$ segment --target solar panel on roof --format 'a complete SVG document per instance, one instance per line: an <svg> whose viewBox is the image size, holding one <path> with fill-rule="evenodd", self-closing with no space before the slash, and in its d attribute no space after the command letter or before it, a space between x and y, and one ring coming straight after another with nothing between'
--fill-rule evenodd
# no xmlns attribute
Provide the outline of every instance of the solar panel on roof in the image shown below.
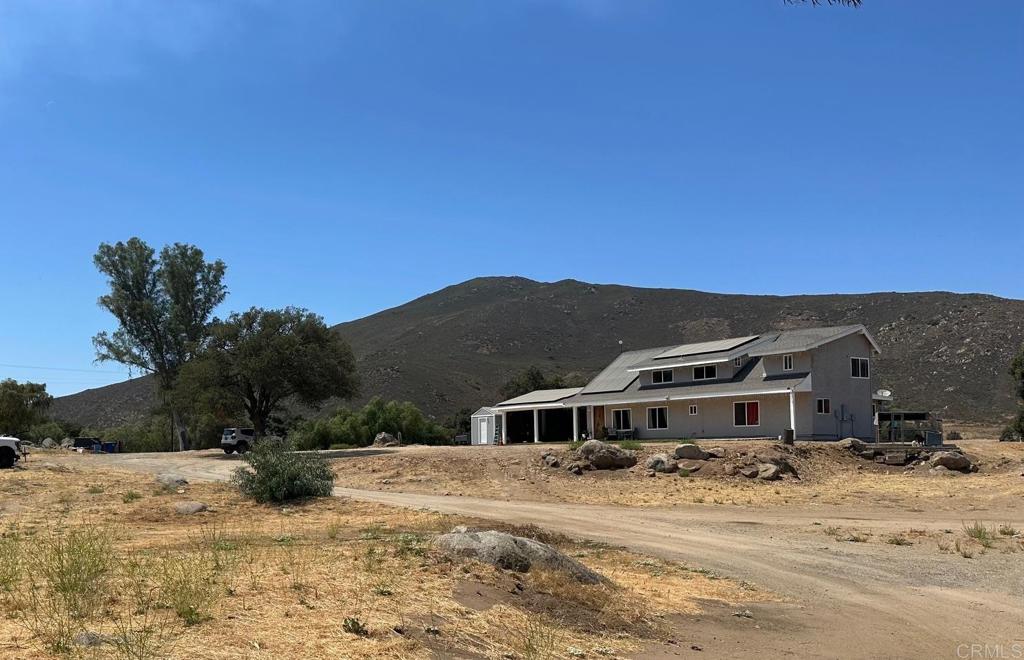
<svg viewBox="0 0 1024 660"><path fill-rule="evenodd" d="M758 338L758 336L742 337L681 345L663 352L655 357L655 359L678 357L731 350Z"/></svg>

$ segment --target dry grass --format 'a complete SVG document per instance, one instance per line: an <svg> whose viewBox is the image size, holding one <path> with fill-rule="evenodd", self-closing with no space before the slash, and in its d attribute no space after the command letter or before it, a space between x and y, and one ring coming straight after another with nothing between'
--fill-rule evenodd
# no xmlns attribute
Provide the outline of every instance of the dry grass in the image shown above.
<svg viewBox="0 0 1024 660"><path fill-rule="evenodd" d="M486 566L451 562L433 552L430 536L471 520L332 498L283 507L259 505L243 499L228 485L193 484L183 493L160 491L136 474L82 467L69 459L70 470L61 465L0 472L0 490L5 491L3 518L9 533L0 539L3 555L26 558L19 548L35 539L76 530L102 530L112 546L101 581L92 581L88 612L49 615L46 620L63 627L59 645L48 643L46 632L26 624L43 606L5 596L0 629L0 657L33 658L82 652L67 640L82 629L102 634L107 642L88 652L94 657L257 658L302 657L416 658L475 653L488 657L566 657L568 647L632 652L658 637L663 614L698 612L703 598L739 603L770 598L734 582L627 552L578 543L533 529L516 529L556 544L613 580L612 586L584 587L543 571L516 576ZM521 583L533 600L501 602L486 610L462 605L454 594L468 581L494 584ZM25 593L24 572L15 561L0 570L0 593ZM192 516L175 515L173 505L182 500L206 501L211 510Z"/></svg>

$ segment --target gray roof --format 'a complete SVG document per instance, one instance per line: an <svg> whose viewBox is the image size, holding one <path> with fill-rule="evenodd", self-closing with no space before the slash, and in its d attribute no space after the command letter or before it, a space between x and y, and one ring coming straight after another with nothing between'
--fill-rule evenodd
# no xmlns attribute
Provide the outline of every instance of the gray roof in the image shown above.
<svg viewBox="0 0 1024 660"><path fill-rule="evenodd" d="M556 402L577 394L584 388L574 387L576 388L568 388L537 390L528 393L499 403L497 407L550 403Z"/></svg>
<svg viewBox="0 0 1024 660"><path fill-rule="evenodd" d="M484 406L479 409L470 416L475 417L494 416L496 413L495 409L490 407Z"/></svg>
<svg viewBox="0 0 1024 660"><path fill-rule="evenodd" d="M624 391L593 394L582 393L560 402L565 406L598 405L615 403L646 402L693 399L720 396L743 395L757 392L782 391L800 387L809 377L809 373L788 373L783 376L773 376L765 377L760 358L756 358L748 363L734 378L705 382L675 383L669 386L650 386L641 388L638 380L634 380Z"/></svg>
<svg viewBox="0 0 1024 660"><path fill-rule="evenodd" d="M657 348L630 351L622 353L583 388L582 393L587 394L615 391L622 391L638 378L638 374L627 370L634 364L646 361L667 349Z"/></svg>
<svg viewBox="0 0 1024 660"><path fill-rule="evenodd" d="M877 348L874 341L867 332L863 325L842 326L788 330L777 333L772 337L757 343L747 354L751 356L771 355L782 353L798 352L810 350L830 341L858 332L863 331L873 345Z"/></svg>

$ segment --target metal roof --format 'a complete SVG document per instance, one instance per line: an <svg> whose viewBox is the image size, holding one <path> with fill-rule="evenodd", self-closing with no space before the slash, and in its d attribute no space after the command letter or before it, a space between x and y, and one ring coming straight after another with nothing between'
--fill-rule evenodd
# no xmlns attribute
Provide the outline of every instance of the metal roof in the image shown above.
<svg viewBox="0 0 1024 660"><path fill-rule="evenodd" d="M481 417L494 416L496 413L495 409L490 407L484 406L479 409L470 416L473 417Z"/></svg>
<svg viewBox="0 0 1024 660"><path fill-rule="evenodd" d="M760 342L747 353L751 356L760 356L811 350L829 342L857 333L863 333L865 337L872 345L876 352L881 352L879 347L873 338L863 325L848 325L842 326L788 330L780 332L771 340Z"/></svg>
<svg viewBox="0 0 1024 660"><path fill-rule="evenodd" d="M663 359L688 356L709 353L716 353L726 351L730 351L735 348L758 338L758 336L751 336L725 339L679 345L656 355L654 359Z"/></svg>
<svg viewBox="0 0 1024 660"><path fill-rule="evenodd" d="M622 391L632 383L639 376L634 372L628 371L632 365L646 361L665 350L664 347L623 352L583 388L582 393L588 394L605 392Z"/></svg>
<svg viewBox="0 0 1024 660"><path fill-rule="evenodd" d="M522 395L499 403L496 407L516 406L521 405L551 403L556 402L579 393L584 388L577 387L573 388L568 388L537 390Z"/></svg>

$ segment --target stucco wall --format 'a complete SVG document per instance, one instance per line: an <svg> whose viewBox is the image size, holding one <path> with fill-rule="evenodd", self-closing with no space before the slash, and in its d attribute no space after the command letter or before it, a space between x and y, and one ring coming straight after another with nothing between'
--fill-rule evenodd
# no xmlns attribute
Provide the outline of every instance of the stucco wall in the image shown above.
<svg viewBox="0 0 1024 660"><path fill-rule="evenodd" d="M814 435L821 438L843 438L853 436L865 439L874 438L874 422L872 412L872 388L874 363L870 343L861 333L832 342L813 351L811 356L813 397L811 404L814 419L813 423ZM864 357L869 359L871 378L865 379L851 377L851 357ZM830 398L832 411L830 415L816 415L816 398Z"/></svg>
<svg viewBox="0 0 1024 660"><path fill-rule="evenodd" d="M642 404L606 406L606 422L610 429L613 419L612 410L626 408L631 410L633 425L640 439L711 438L774 437L781 436L790 423L788 394L742 397L703 399L688 401L671 401L664 404ZM755 427L735 427L733 415L733 402L754 400L760 401L760 425ZM665 404L668 408L668 429L647 429L647 408ZM689 415L690 404L698 405L698 415Z"/></svg>

